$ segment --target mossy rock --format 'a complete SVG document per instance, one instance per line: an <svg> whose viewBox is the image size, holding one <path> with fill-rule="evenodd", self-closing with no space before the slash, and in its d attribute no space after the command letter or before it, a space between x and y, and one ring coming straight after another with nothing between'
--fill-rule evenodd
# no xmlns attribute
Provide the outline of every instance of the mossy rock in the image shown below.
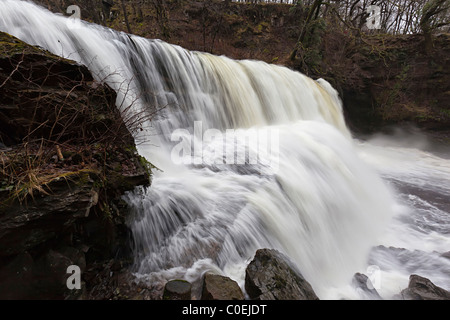
<svg viewBox="0 0 450 320"><path fill-rule="evenodd" d="M5 58L11 57L19 54L23 54L32 55L32 54L43 55L49 58L63 61L67 62L74 63L74 61L63 58L53 54L48 51L41 48L37 46L32 46L9 34L4 32L0 32L0 59Z"/></svg>

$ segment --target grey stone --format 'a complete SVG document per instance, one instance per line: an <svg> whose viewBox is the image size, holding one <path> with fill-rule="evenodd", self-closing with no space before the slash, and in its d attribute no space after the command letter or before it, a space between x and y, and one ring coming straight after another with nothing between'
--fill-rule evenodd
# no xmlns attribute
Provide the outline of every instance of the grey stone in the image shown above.
<svg viewBox="0 0 450 320"><path fill-rule="evenodd" d="M444 289L433 284L429 279L414 274L410 276L408 288L402 290L400 295L403 300L450 300L450 292Z"/></svg>
<svg viewBox="0 0 450 320"><path fill-rule="evenodd" d="M164 289L163 298L165 300L191 300L191 295L192 285L188 281L182 280L176 279L178 280L172 280L167 282Z"/></svg>
<svg viewBox="0 0 450 320"><path fill-rule="evenodd" d="M364 274L358 273L356 273L353 278L352 281L353 286L357 289L357 291L363 299L378 300L382 300L381 296L379 295L377 291L373 286L373 285L370 280L369 277Z"/></svg>
<svg viewBox="0 0 450 320"><path fill-rule="evenodd" d="M201 299L204 300L244 300L244 295L238 284L233 280L228 277L223 276L209 273L206 273L204 277L203 287Z"/></svg>
<svg viewBox="0 0 450 320"><path fill-rule="evenodd" d="M261 249L257 251L253 260L247 267L246 271L245 286L246 291L250 298L256 300L319 300L310 284L302 275L295 265L285 256L276 250L268 249Z"/></svg>

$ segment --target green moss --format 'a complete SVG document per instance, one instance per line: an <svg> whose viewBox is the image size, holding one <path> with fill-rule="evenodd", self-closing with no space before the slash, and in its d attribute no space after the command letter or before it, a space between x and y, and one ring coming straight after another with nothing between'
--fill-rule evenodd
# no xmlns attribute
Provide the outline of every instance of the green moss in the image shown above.
<svg viewBox="0 0 450 320"><path fill-rule="evenodd" d="M103 218L108 221L112 221L113 219L113 217L111 209L107 202L103 202L101 207L102 207Z"/></svg>
<svg viewBox="0 0 450 320"><path fill-rule="evenodd" d="M0 52L2 56L11 56L22 52L30 46L10 35L9 34L0 32Z"/></svg>
<svg viewBox="0 0 450 320"><path fill-rule="evenodd" d="M153 176L152 175L152 170L155 169L159 169L151 163L144 157L139 155L138 158L141 165L142 165L148 176L149 177Z"/></svg>
<svg viewBox="0 0 450 320"><path fill-rule="evenodd" d="M73 63L73 61L57 56L41 48L30 45L7 33L0 32L0 58L7 57L12 57L19 54L32 54L43 55L49 58L57 60L64 61L71 63Z"/></svg>
<svg viewBox="0 0 450 320"><path fill-rule="evenodd" d="M78 184L79 186L83 186L87 184L90 180L90 178L89 173L85 172L83 172L78 175L77 185Z"/></svg>

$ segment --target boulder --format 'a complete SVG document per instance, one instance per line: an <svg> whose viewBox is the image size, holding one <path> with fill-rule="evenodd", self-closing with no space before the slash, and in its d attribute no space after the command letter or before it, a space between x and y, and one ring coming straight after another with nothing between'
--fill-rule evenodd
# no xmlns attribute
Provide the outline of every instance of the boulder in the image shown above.
<svg viewBox="0 0 450 320"><path fill-rule="evenodd" d="M11 258L6 259L10 261L0 269L0 299L14 300L29 299L77 299L82 294L82 290L68 290L66 283L68 277L67 268L72 265L78 265L83 273L86 264L83 252L73 247L62 247L57 250L50 250L38 257L32 257L27 251Z"/></svg>
<svg viewBox="0 0 450 320"><path fill-rule="evenodd" d="M382 300L381 296L379 295L377 291L373 286L372 282L370 281L369 277L364 274L358 273L356 273L353 278L352 281L353 286L354 286L361 297L361 298L365 299L374 300Z"/></svg>
<svg viewBox="0 0 450 320"><path fill-rule="evenodd" d="M73 263L69 258L57 251L49 250L46 254L36 261L33 266L33 285L40 294L50 298L57 299L67 290L66 281L68 276L67 271L68 266L72 265Z"/></svg>
<svg viewBox="0 0 450 320"><path fill-rule="evenodd" d="M250 298L256 300L316 300L320 299L316 295L313 289L309 283L291 261L284 255L276 250L268 249L261 249L257 251L253 260L247 267L245 281L245 289Z"/></svg>
<svg viewBox="0 0 450 320"><path fill-rule="evenodd" d="M204 279L201 300L244 300L244 295L238 284L233 280L227 277L215 274L205 273Z"/></svg>
<svg viewBox="0 0 450 320"><path fill-rule="evenodd" d="M176 279L177 280L172 280L167 282L165 286L163 296L163 300L191 300L191 296L192 286L189 282L184 280Z"/></svg>
<svg viewBox="0 0 450 320"><path fill-rule="evenodd" d="M63 178L53 181L47 184L48 190L52 190L52 194L35 193L35 197L25 205L17 201L12 203L4 209L0 207L0 257L16 255L33 248L67 231L68 232L77 220L87 217L95 202L97 191L94 185L94 181L88 173L72 174L67 180Z"/></svg>
<svg viewBox="0 0 450 320"><path fill-rule="evenodd" d="M440 255L442 257L448 259L450 259L450 251L449 251L447 252L446 252Z"/></svg>
<svg viewBox="0 0 450 320"><path fill-rule="evenodd" d="M429 279L414 274L410 276L408 288L402 290L400 295L403 300L450 300L450 292L444 289L433 284Z"/></svg>

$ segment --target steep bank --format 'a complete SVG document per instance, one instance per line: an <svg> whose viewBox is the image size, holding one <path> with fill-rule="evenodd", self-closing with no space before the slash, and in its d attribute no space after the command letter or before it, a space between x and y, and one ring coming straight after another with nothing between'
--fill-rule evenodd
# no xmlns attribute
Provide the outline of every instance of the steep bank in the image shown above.
<svg viewBox="0 0 450 320"><path fill-rule="evenodd" d="M95 81L87 68L72 61L57 57L39 48L31 46L5 33L0 33L0 157L1 161L0 216L0 297L4 299L55 299L87 297L97 284L95 277L106 263L114 258L114 271L119 271L129 262L128 231L125 222L127 211L126 204L120 199L123 193L140 185L150 185L150 166L136 152L134 140L115 106L117 94L106 85ZM67 270L68 265L77 265L82 270L83 290L70 291L66 286Z"/></svg>

